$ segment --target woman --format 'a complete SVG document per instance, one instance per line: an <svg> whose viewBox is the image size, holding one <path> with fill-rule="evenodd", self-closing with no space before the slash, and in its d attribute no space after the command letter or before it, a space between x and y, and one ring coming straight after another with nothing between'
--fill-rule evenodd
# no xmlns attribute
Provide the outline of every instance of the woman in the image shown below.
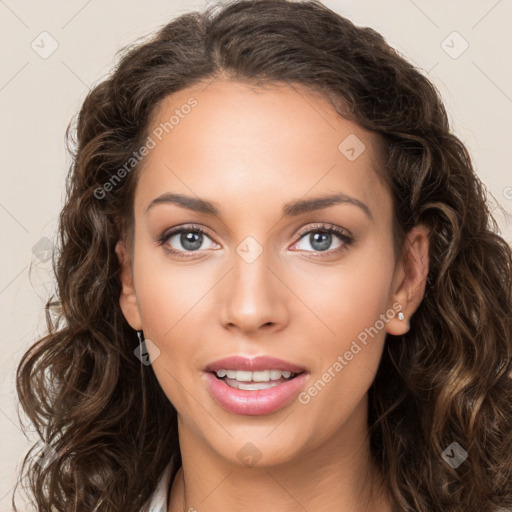
<svg viewBox="0 0 512 512"><path fill-rule="evenodd" d="M24 408L54 456L38 463L26 459L32 490L40 510L297 511L497 511L512 506L512 260L510 248L499 235L466 148L449 130L446 112L433 85L385 43L373 29L356 27L318 2L238 1L218 11L185 14L165 26L149 41L127 51L113 74L89 93L78 116L76 149L60 223L61 249L56 265L59 298L47 305L49 333L25 354L18 369L18 392Z"/></svg>

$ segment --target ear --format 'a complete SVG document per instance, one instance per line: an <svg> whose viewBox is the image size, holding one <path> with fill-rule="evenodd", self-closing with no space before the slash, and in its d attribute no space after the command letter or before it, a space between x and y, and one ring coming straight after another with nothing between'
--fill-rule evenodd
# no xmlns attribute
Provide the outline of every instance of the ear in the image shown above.
<svg viewBox="0 0 512 512"><path fill-rule="evenodd" d="M402 250L401 258L395 269L392 288L394 291L390 308L396 312L395 316L387 323L386 329L389 334L396 335L406 334L410 327L410 319L419 306L424 296L429 267L429 229L423 225L418 225L411 229L405 238ZM401 321L398 316L401 311L405 318Z"/></svg>
<svg viewBox="0 0 512 512"><path fill-rule="evenodd" d="M122 312L129 325L137 331L142 330L142 322L136 296L131 268L130 258L124 241L121 240L117 242L115 249L121 268L121 280L122 288L119 301Z"/></svg>

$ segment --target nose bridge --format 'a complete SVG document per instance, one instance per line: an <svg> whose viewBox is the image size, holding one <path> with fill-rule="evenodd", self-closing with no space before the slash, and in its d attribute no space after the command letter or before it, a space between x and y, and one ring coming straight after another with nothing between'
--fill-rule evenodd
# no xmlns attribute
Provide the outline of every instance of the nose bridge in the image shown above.
<svg viewBox="0 0 512 512"><path fill-rule="evenodd" d="M285 319L286 308L284 302L284 290L268 267L272 267L272 256L271 251L263 247L254 237L247 237L236 247L236 252L233 256L233 269L228 277L221 310L222 321L225 326L234 325L243 330L254 330L261 326L268 324L281 324Z"/></svg>

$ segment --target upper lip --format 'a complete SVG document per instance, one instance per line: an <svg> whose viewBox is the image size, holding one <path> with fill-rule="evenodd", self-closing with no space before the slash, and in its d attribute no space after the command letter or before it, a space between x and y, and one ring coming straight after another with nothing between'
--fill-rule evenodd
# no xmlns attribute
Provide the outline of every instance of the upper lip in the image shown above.
<svg viewBox="0 0 512 512"><path fill-rule="evenodd" d="M233 356L217 360L207 365L204 371L209 372L215 372L221 369L232 370L254 371L273 370L290 371L293 373L301 373L305 371L305 368L299 366L281 359L269 356L261 356L250 358L242 356Z"/></svg>

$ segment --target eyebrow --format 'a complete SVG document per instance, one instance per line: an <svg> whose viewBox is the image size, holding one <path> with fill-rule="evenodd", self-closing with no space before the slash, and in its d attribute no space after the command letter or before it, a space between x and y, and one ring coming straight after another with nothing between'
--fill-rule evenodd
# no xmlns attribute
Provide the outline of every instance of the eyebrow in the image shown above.
<svg viewBox="0 0 512 512"><path fill-rule="evenodd" d="M369 218L373 221L373 216L368 206L364 203L357 199L342 193L332 194L309 199L301 199L286 203L283 207L282 212L284 216L292 217L328 207L333 205L346 203L354 205L362 209ZM209 215L220 216L220 207L218 203L195 197L172 193L164 193L151 201L146 209L146 213L152 208L159 204L174 204L188 209L194 211Z"/></svg>

